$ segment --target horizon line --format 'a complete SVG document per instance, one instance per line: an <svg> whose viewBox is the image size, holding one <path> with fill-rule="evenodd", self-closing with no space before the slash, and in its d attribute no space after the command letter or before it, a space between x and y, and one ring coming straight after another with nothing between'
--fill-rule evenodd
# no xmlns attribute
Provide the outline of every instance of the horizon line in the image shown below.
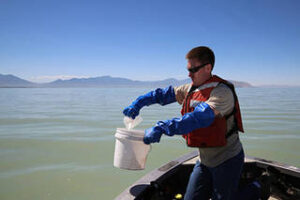
<svg viewBox="0 0 300 200"><path fill-rule="evenodd" d="M68 80L77 79L81 79L98 78L105 77L118 78L127 79L133 81L140 81L144 82L151 81L162 81L170 79L174 79L180 81L182 81L190 78L179 79L177 78L172 77L160 79L153 80L155 79L149 80L141 80L133 79L125 77L115 76L109 75L89 76L84 76L68 75L64 75L46 76L48 75L43 76L33 77L29 79L22 78L13 74L1 74L0 72L0 75L10 75L24 80L30 82L37 84L45 84L60 80L64 81ZM254 87L300 87L300 85L294 84L254 84L247 81L243 81L227 79L227 80L232 81L240 82L249 84ZM41 82L37 81L35 81L43 78L47 78L52 79L45 82Z"/></svg>

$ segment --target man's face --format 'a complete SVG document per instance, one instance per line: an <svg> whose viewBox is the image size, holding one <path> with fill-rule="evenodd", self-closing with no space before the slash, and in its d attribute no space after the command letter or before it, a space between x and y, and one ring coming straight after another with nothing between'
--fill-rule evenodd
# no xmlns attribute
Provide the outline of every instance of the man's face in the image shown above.
<svg viewBox="0 0 300 200"><path fill-rule="evenodd" d="M201 68L196 72L192 73L193 72L189 72L189 77L190 77L192 81L192 85L195 86L199 86L202 84L211 77L211 68L209 63ZM196 58L191 58L193 59L188 59L187 68L188 69L192 69L196 67L198 67L207 63L203 63Z"/></svg>

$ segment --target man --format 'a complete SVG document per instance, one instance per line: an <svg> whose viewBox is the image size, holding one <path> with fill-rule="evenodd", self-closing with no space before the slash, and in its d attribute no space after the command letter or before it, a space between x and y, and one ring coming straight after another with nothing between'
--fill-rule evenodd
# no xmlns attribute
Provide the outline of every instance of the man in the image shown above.
<svg viewBox="0 0 300 200"><path fill-rule="evenodd" d="M186 56L187 60L187 67L192 83L176 87L170 86L164 89L159 88L137 98L131 105L124 109L123 113L127 116L134 118L138 115L142 107L157 103L164 105L177 102L182 105L182 117L169 120L160 121L152 128L145 130L144 143L148 144L160 141L162 134L170 136L177 135L182 135L186 140L188 146L199 148L200 160L196 163L189 180L184 199L233 199L236 194L244 160L244 154L242 145L239 139L238 131L243 132L243 128L239 104L233 85L227 81L219 77L211 74L216 60L212 50L205 46L201 46L191 49Z"/></svg>

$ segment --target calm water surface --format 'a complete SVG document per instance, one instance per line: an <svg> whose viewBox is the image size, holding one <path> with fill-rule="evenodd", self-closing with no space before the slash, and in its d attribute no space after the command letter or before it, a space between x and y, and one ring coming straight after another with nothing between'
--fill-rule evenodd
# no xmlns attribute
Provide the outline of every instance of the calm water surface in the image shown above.
<svg viewBox="0 0 300 200"><path fill-rule="evenodd" d="M0 199L6 200L35 199L68 199L72 200L81 199L112 199L132 183L148 172L181 155L194 150L186 146L184 141L180 136L169 138L163 136L161 143L152 145L152 150L148 157L146 169L141 171L128 171L117 169L112 166L114 149L114 134L117 127L124 127L122 109L139 95L148 91L148 89L137 89L67 88L19 88L9 89L1 88L0 94ZM241 88L237 90L240 101L246 133L241 135L246 154L289 164L300 167L300 132L300 102L300 88L279 89L275 88ZM138 129L144 129L154 125L156 121L180 116L180 106L176 104L162 107L157 105L145 108L140 112L144 120Z"/></svg>

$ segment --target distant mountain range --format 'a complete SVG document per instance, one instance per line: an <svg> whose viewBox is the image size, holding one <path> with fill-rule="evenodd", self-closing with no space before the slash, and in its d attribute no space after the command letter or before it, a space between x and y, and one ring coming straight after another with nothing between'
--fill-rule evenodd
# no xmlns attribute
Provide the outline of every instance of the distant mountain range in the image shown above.
<svg viewBox="0 0 300 200"><path fill-rule="evenodd" d="M17 77L13 75L4 75L0 74L0 87L35 87L37 84Z"/></svg>
<svg viewBox="0 0 300 200"><path fill-rule="evenodd" d="M6 75L0 74L0 87L4 88L30 88L35 87L40 88L45 87L58 88L89 87L104 87L102 88L109 87L165 87L169 85L177 86L183 84L190 83L190 79L178 80L173 78L157 81L136 81L124 78L105 76L90 78L75 78L68 80L63 80L59 79L55 81L47 83L36 83L25 80L20 78L13 75ZM237 87L252 87L252 85L248 83L244 82L236 81L230 81Z"/></svg>

